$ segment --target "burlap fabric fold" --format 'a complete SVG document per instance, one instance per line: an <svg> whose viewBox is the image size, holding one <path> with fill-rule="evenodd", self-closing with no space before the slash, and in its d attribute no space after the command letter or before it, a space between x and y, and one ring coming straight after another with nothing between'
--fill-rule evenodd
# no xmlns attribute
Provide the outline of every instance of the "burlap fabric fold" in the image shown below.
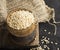
<svg viewBox="0 0 60 50"><path fill-rule="evenodd" d="M44 0L0 0L1 3L0 4L1 6L0 6L2 10L0 10L0 11L3 11L4 13L2 13L3 15L2 15L3 18L2 19L4 21L6 19L7 16L10 12L20 8L20 9L27 9L27 10L32 11L36 19L38 22L45 22L45 21L49 21L50 19L53 18L54 15L54 9L49 7L45 4ZM1 15L0 15L0 19L1 19ZM1 12L0 13L1 14ZM4 15L5 14L5 15ZM3 17L4 16L4 17Z"/></svg>

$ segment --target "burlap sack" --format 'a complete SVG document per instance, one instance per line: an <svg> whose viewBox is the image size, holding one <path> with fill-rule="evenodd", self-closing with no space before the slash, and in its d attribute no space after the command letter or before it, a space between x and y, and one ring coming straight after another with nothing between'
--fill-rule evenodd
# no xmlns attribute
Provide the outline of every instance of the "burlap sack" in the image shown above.
<svg viewBox="0 0 60 50"><path fill-rule="evenodd" d="M6 0L0 0L0 25L4 24L3 23L3 20L4 22L7 16L6 4Z"/></svg>
<svg viewBox="0 0 60 50"><path fill-rule="evenodd" d="M0 7L2 10L0 10L0 21L4 21L9 13L10 13L10 11L16 10L15 9L18 9L21 8L21 9L26 9L32 11L37 21L38 20L38 22L45 22L45 21L49 21L51 18L53 18L53 15L54 15L54 9L49 7L45 4L44 0L0 0ZM1 14L4 14L1 16ZM2 13L3 12L3 13ZM2 18L2 19L1 19Z"/></svg>

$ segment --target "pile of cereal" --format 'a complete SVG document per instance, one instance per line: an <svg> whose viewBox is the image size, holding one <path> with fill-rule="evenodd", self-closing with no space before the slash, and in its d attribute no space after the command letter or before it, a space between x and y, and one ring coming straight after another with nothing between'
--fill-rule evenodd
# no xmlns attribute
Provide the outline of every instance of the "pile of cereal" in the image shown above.
<svg viewBox="0 0 60 50"><path fill-rule="evenodd" d="M28 11L23 10L19 10L19 11L14 12L10 15L12 16L7 17L7 21L8 25L12 28L20 30L18 29L25 29L30 26L35 22L35 17L34 19L33 13L32 13Z"/></svg>

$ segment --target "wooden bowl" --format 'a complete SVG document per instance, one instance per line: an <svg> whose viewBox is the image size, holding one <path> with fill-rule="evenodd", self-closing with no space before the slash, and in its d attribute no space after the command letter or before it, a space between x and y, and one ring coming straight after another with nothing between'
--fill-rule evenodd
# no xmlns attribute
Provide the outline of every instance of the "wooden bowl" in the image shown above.
<svg viewBox="0 0 60 50"><path fill-rule="evenodd" d="M25 10L25 11L28 11L26 9L15 9L13 10L8 15L6 21L7 22L7 27L9 31L13 35L17 37L24 37L24 36L27 36L30 35L34 30L36 28L36 23L33 23L30 27L27 27L26 29L18 30L18 29L11 28L8 24L8 20L7 20L9 16L11 16L12 13L16 11L19 11L19 10ZM28 10L29 11L29 10ZM31 12L31 11L30 12Z"/></svg>

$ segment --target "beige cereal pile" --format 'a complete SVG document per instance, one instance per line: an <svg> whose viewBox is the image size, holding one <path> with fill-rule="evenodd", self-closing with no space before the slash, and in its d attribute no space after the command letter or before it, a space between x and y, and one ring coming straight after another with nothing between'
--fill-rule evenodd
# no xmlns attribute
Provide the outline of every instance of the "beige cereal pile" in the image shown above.
<svg viewBox="0 0 60 50"><path fill-rule="evenodd" d="M30 26L31 26L31 24L35 22L35 17L34 19L33 13L32 13L28 11L22 10L18 10L20 11L17 11L11 14L11 16L7 17L7 22L9 26L15 29L19 29L17 30L21 29L25 29Z"/></svg>

